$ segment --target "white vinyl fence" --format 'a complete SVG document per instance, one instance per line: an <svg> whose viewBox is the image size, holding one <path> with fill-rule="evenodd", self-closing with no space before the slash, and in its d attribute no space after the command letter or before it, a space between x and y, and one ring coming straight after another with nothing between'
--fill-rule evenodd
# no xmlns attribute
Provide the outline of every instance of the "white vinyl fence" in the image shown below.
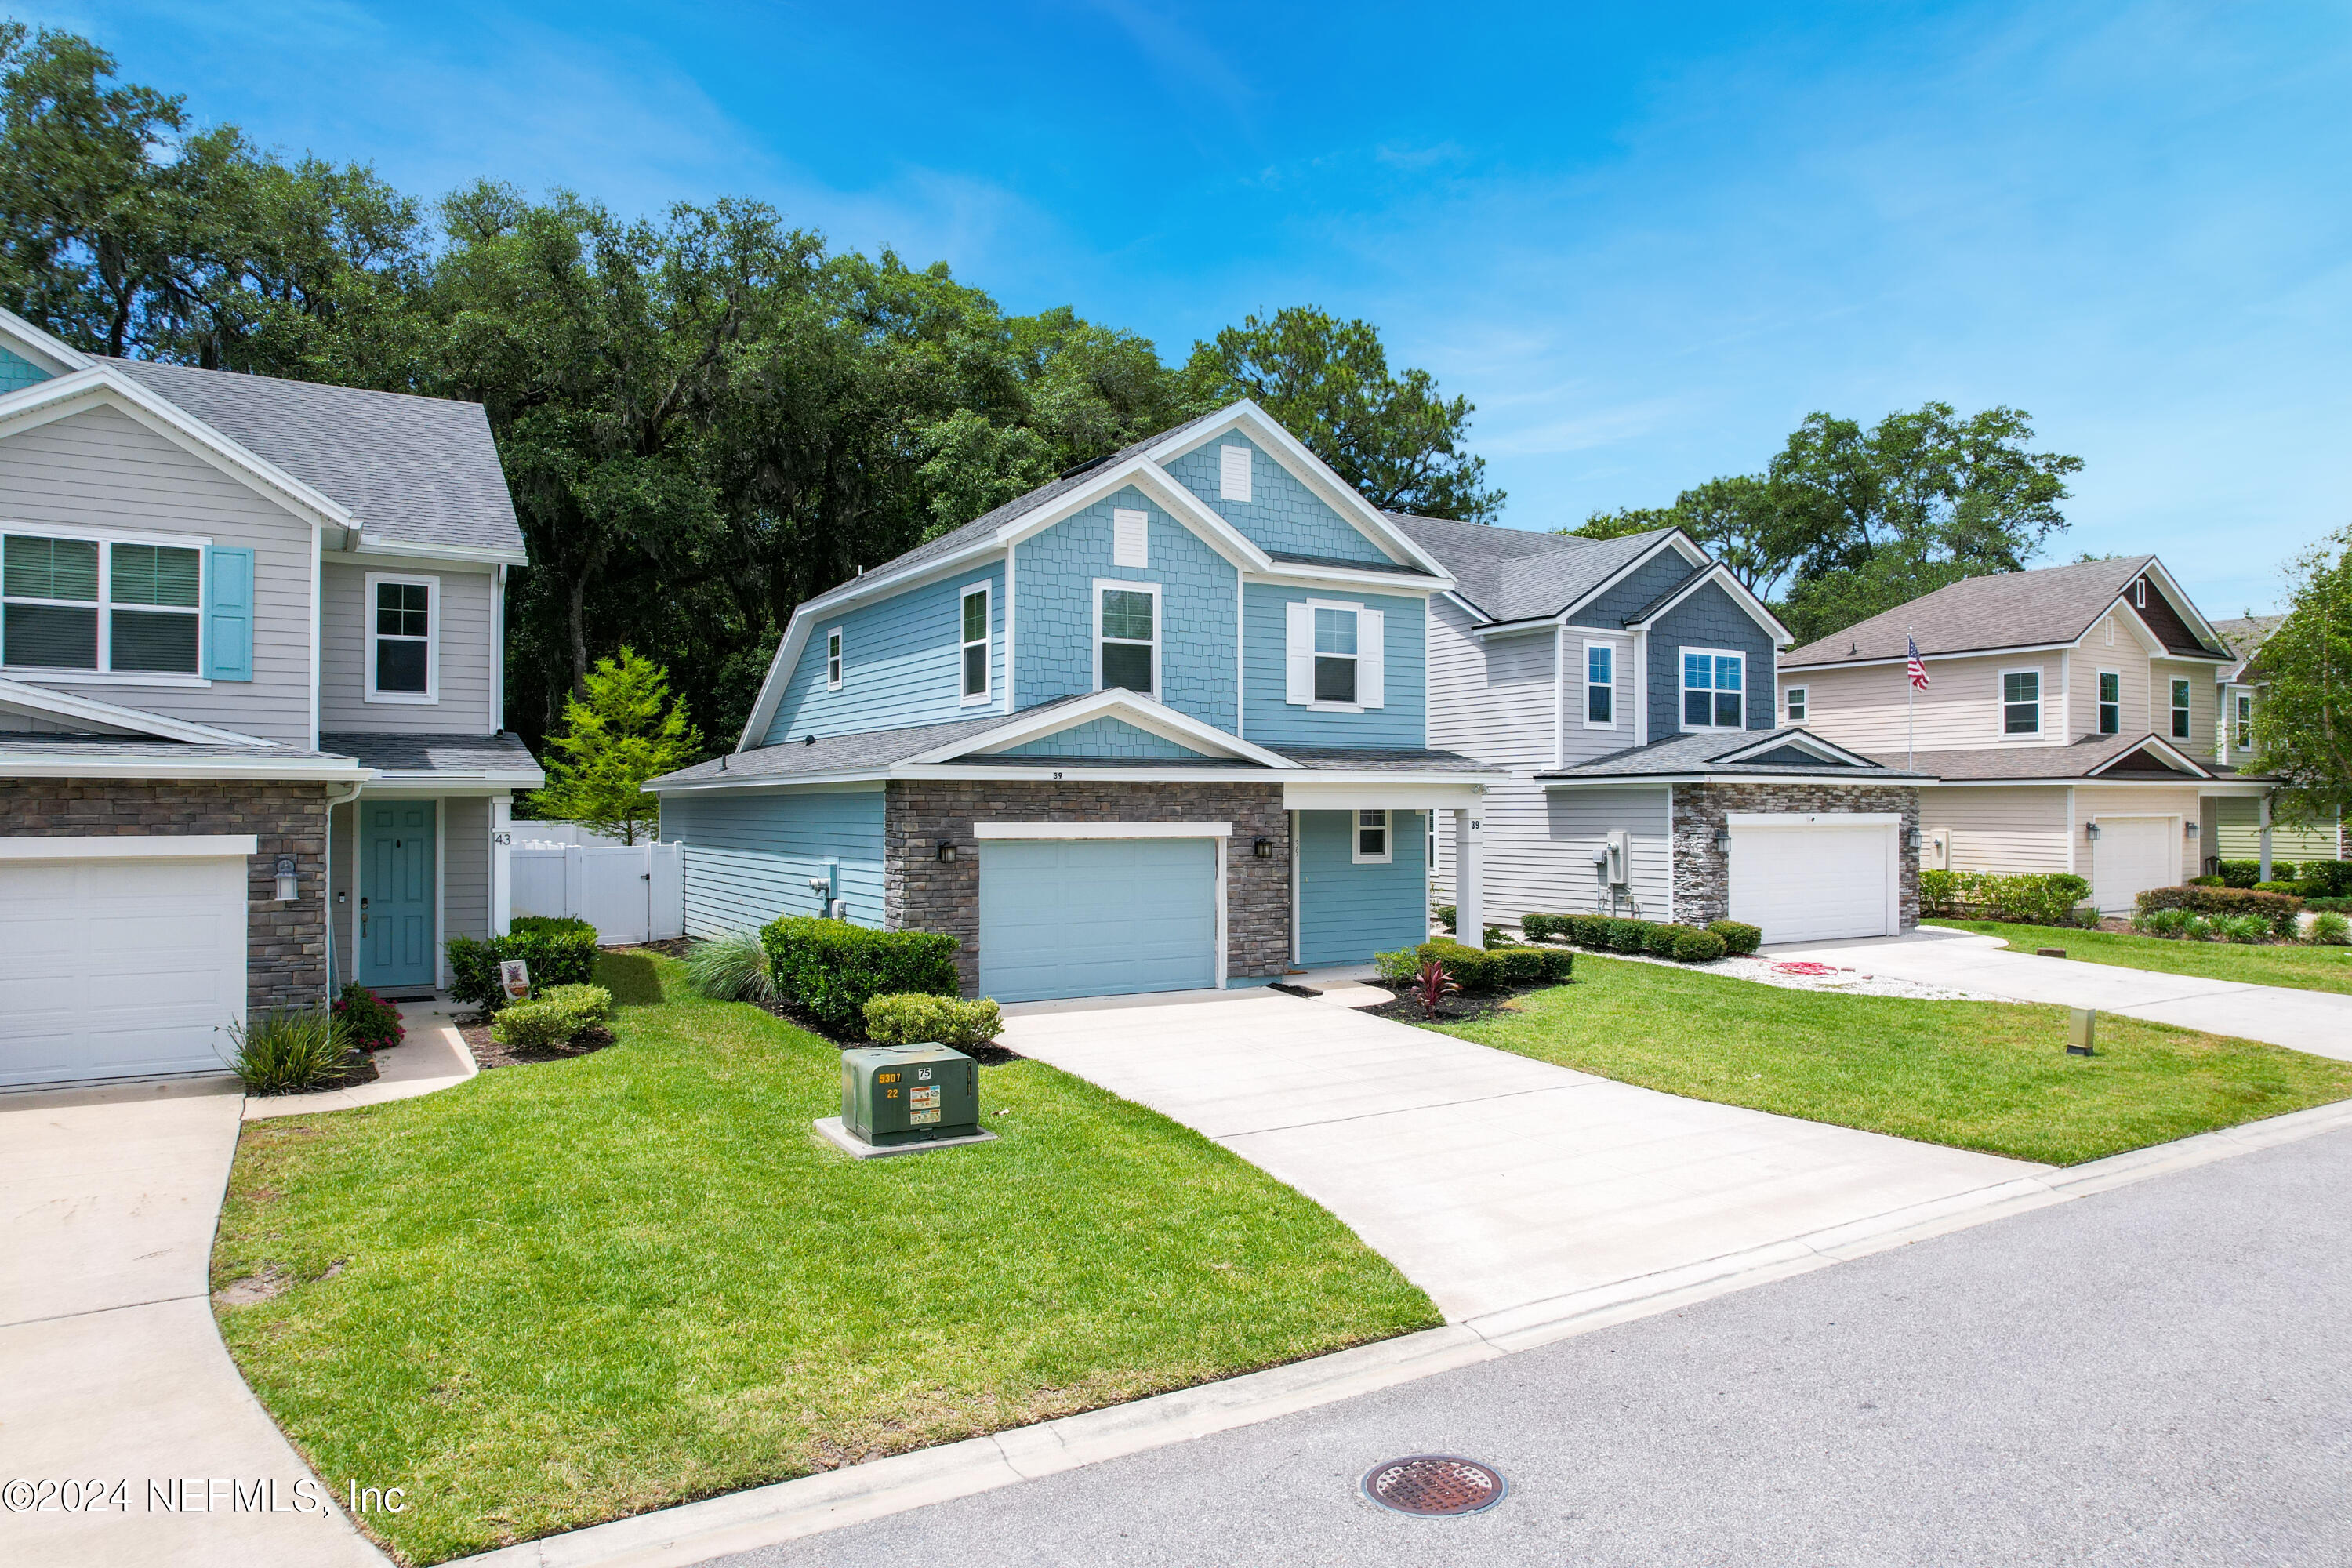
<svg viewBox="0 0 2352 1568"><path fill-rule="evenodd" d="M517 915L567 916L585 920L596 928L601 943L609 945L678 937L684 935L684 858L681 845L644 843L634 846L517 847L510 851L512 914Z"/></svg>

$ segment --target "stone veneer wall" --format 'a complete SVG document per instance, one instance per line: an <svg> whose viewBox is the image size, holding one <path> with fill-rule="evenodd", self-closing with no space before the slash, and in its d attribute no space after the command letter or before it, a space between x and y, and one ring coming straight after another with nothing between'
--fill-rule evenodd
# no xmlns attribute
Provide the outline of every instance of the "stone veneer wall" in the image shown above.
<svg viewBox="0 0 2352 1568"><path fill-rule="evenodd" d="M1759 784L1678 785L1673 787L1672 855L1675 920L1696 926L1727 917L1728 858L1715 847L1714 837L1729 812L1899 814L1902 819L1899 921L1904 931L1917 925L1919 853L1910 846L1910 835L1920 824L1916 787L1890 784Z"/></svg>
<svg viewBox="0 0 2352 1568"><path fill-rule="evenodd" d="M322 784L153 780L0 779L0 834L10 837L256 835L259 852L247 858L247 1006L249 1016L272 1008L316 1005L324 999L327 982L325 900L323 880L328 787ZM275 900L274 865L278 855L292 855L297 859L299 898L290 904Z"/></svg>
<svg viewBox="0 0 2352 1568"><path fill-rule="evenodd" d="M966 994L978 994L980 860L971 826L976 821L1060 823L1230 821L1233 826L1227 858L1227 968L1230 980L1277 977L1289 966L1290 930L1288 821L1278 784L1017 781L893 781L887 787L885 824L885 926L947 932L963 939L957 961ZM959 858L951 863L937 859L937 846L943 837L956 844ZM1258 860L1251 851L1258 837L1273 840L1271 858Z"/></svg>

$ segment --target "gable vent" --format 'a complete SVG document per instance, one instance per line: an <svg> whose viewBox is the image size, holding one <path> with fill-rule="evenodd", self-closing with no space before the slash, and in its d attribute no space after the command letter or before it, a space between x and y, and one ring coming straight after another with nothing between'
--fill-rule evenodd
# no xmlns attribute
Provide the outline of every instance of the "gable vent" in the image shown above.
<svg viewBox="0 0 2352 1568"><path fill-rule="evenodd" d="M1148 545L1148 514L1141 510L1121 509L1114 510L1114 565L1123 568L1145 568L1149 566Z"/></svg>
<svg viewBox="0 0 2352 1568"><path fill-rule="evenodd" d="M1220 499L1248 503L1252 499L1252 452L1248 447L1224 446L1219 447Z"/></svg>

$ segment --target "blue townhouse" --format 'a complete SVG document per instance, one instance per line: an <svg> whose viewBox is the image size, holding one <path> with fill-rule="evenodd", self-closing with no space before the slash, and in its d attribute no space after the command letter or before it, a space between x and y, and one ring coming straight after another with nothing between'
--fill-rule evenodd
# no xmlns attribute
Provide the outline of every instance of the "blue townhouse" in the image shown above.
<svg viewBox="0 0 2352 1568"><path fill-rule="evenodd" d="M866 925L956 934L967 990L1009 1001L1267 984L1289 970L1359 962L1424 938L1432 847L1442 833L1475 907L1482 795L1496 769L1428 744L1427 656L1430 600L1454 586L1440 561L1246 399L1087 465L799 606L731 753L656 780L665 837L685 846L688 933L702 936L828 909Z"/></svg>

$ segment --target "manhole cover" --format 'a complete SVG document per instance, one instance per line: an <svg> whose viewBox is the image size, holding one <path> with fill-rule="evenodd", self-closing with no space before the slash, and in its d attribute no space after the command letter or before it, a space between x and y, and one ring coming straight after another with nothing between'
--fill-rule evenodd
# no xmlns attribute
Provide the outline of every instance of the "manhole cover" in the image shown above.
<svg viewBox="0 0 2352 1568"><path fill-rule="evenodd" d="M1386 1461L1365 1473L1360 1488L1370 1500L1396 1511L1421 1516L1452 1516L1479 1512L1501 1500L1508 1489L1500 1473L1481 1463L1455 1456L1419 1455Z"/></svg>

